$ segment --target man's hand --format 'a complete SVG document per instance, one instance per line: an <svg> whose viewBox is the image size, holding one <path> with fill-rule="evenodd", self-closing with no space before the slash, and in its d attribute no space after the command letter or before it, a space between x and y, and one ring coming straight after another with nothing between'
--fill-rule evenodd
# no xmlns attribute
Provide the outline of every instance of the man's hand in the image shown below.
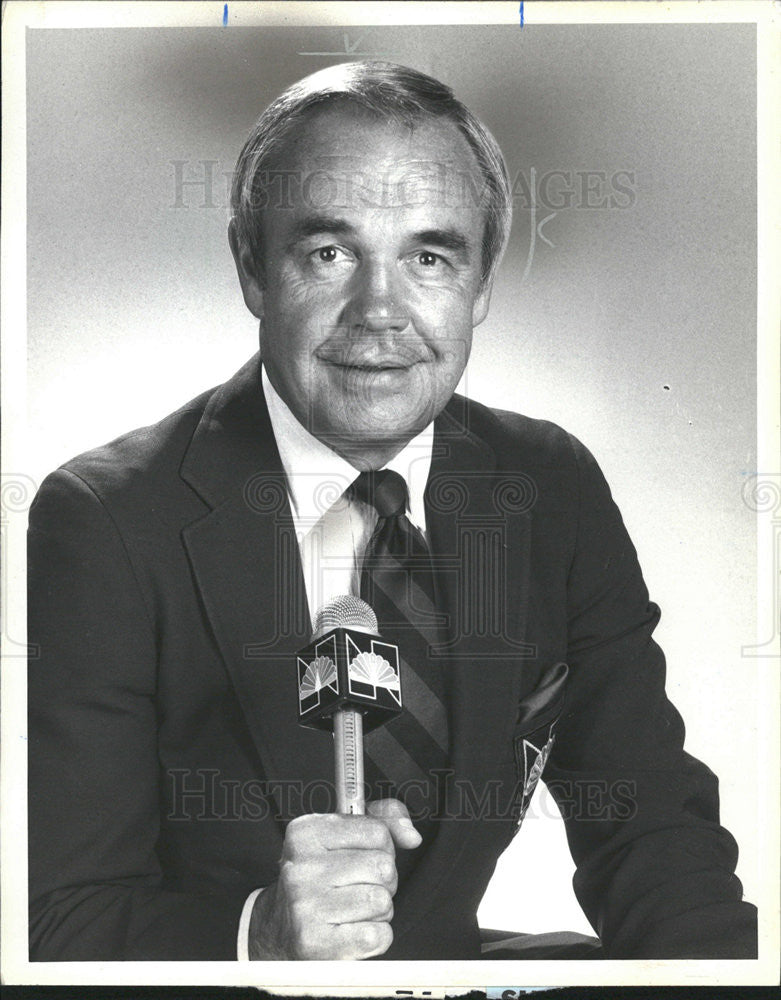
<svg viewBox="0 0 781 1000"><path fill-rule="evenodd" d="M287 827L278 880L261 893L255 903L249 929L249 957L255 960L301 960L364 959L385 953L392 941L393 896L397 887L395 848L412 849L421 843L420 835L411 824L406 807L395 798L369 803L367 816L307 815L293 820Z"/></svg>

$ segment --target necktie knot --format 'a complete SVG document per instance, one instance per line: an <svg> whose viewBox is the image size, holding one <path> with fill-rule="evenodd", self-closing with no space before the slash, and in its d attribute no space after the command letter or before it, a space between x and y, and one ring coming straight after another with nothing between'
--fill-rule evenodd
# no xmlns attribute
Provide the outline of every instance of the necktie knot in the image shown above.
<svg viewBox="0 0 781 1000"><path fill-rule="evenodd" d="M402 476L391 470L363 471L350 487L351 494L375 508L380 518L389 518L401 516L406 512L408 497L407 486Z"/></svg>

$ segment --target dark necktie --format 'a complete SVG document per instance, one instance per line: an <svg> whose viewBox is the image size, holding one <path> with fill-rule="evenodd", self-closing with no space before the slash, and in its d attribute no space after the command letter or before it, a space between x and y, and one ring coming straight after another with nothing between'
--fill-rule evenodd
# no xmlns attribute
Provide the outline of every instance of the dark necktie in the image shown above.
<svg viewBox="0 0 781 1000"><path fill-rule="evenodd" d="M431 557L424 537L406 515L408 492L403 478L393 471L362 472L347 493L376 508L379 520L365 552L361 575L361 596L376 612L381 636L399 647L404 712L393 721L365 736L365 749L368 780L380 778L383 797L394 796L406 801L414 822L427 841L433 830L427 821L437 809L437 774L448 768L448 724L441 660L432 655L432 647L442 641Z"/></svg>

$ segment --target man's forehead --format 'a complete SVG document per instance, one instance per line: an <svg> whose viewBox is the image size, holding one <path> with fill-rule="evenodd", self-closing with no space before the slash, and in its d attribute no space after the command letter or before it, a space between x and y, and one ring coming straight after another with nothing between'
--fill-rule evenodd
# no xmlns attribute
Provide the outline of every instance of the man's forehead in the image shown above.
<svg viewBox="0 0 781 1000"><path fill-rule="evenodd" d="M446 119L422 118L412 125L379 118L359 109L331 108L309 119L303 129L289 139L268 174L267 184L285 190L289 199L307 202L307 207L323 209L338 206L398 207L433 202L455 207L483 209L486 200L485 182L473 151L454 123Z"/></svg>
<svg viewBox="0 0 781 1000"><path fill-rule="evenodd" d="M455 204L475 186L473 173L454 160L428 159L415 156L393 157L373 162L365 157L321 155L313 158L310 165L302 170L302 185L313 195L317 190L323 198L327 192L337 193L340 189L357 204L399 206L406 204L419 204L424 199Z"/></svg>
<svg viewBox="0 0 781 1000"><path fill-rule="evenodd" d="M416 117L396 117L376 112L348 100L337 100L316 106L305 113L288 134L287 140L283 143L294 156L303 148L335 146L346 153L350 150L343 144L352 135L370 139L375 136L382 141L429 151L439 157L448 150L451 156L471 157L471 150L464 136L455 122L446 116L436 116L422 112ZM361 153L363 146L356 141L355 154Z"/></svg>

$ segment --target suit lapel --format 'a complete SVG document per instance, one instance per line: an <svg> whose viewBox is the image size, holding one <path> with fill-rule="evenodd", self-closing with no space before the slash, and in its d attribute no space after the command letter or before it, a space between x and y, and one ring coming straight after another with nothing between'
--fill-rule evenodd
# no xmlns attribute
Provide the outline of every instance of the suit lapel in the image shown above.
<svg viewBox="0 0 781 1000"><path fill-rule="evenodd" d="M455 781L469 785L479 796L492 775L492 764L510 744L523 680L522 661L535 653L524 641L529 577L529 516L518 475L497 469L496 456L488 444L472 434L457 408L463 401L457 397L437 421L431 471L427 488L427 523L440 586L440 599L448 617L449 644L447 652L451 714L451 765ZM452 892L454 870L480 824L444 821L436 839L405 888L394 926L397 939L409 932L442 893ZM447 810L456 815L463 807L450 784Z"/></svg>
<svg viewBox="0 0 781 1000"><path fill-rule="evenodd" d="M518 483L515 474L497 468L494 451L447 411L443 415L429 483L429 520L435 559L449 569L443 581L443 602L448 616L451 646L448 651L454 736L452 764L458 777L474 780L482 775L495 745L501 745L515 721L513 709L517 704L521 680L519 662L535 651L523 641L526 621L529 559L529 517L517 489ZM444 503L437 503L437 495L449 494Z"/></svg>
<svg viewBox="0 0 781 1000"><path fill-rule="evenodd" d="M299 554L285 482L260 384L259 361L255 358L217 392L207 407L182 465L182 476L213 510L183 531L183 538L207 616L245 716L247 725L261 758L265 779L291 783L285 796L277 796L282 814L289 818L302 812L329 808L328 802L316 797L309 803L302 782L317 782L321 793L333 784L333 751L327 735L297 726L297 689L294 653L311 638L311 626Z"/></svg>

